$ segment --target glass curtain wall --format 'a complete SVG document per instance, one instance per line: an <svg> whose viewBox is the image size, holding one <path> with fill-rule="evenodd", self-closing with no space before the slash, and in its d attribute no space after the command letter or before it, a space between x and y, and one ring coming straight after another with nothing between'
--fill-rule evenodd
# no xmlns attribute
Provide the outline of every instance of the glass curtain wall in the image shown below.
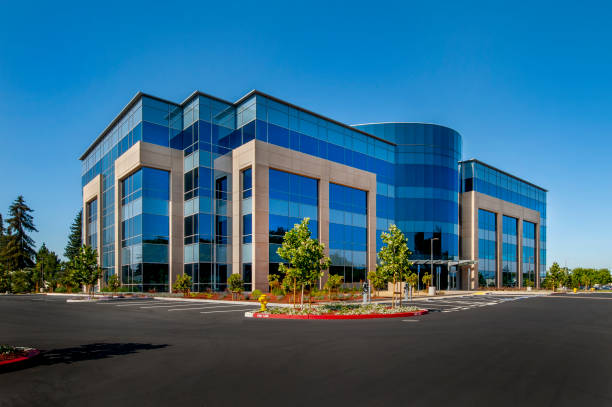
<svg viewBox="0 0 612 407"><path fill-rule="evenodd" d="M121 255L122 263L121 278L122 284L127 286L133 291L168 291L169 285L168 277L169 267L168 251L169 237L169 172L150 168L143 168L121 181L121 226L122 250Z"/></svg>
<svg viewBox="0 0 612 407"><path fill-rule="evenodd" d="M453 130L443 126L415 123L382 123L355 126L376 136L389 140L397 144L395 151L395 192L391 195L384 197L385 186L378 186L377 197L377 236L380 241L380 233L388 228L389 222L381 222L382 217L390 220L393 216L397 225L405 234L415 259L429 259L431 255L431 238L438 238L433 243L433 254L435 259L458 260L459 237L458 214L459 210L458 201L459 181L458 162L461 158L462 142L460 134ZM442 280L447 281L446 276L442 276ZM382 244L379 240L377 250ZM445 275L447 270L441 270Z"/></svg>
<svg viewBox="0 0 612 407"><path fill-rule="evenodd" d="M253 230L252 207L253 185L253 172L251 168L241 170L242 185L241 192L241 205L242 235L241 248L242 278L245 284L245 291L252 291L252 246Z"/></svg>
<svg viewBox="0 0 612 407"><path fill-rule="evenodd" d="M370 129L354 126L355 130L338 124L265 97L257 95L255 99L255 124L256 138L262 141L377 174L377 229L382 232L395 222L395 146L392 141L384 142L390 138L375 134L384 140L380 140L362 133L364 131L373 134ZM377 248L382 247L378 231Z"/></svg>
<svg viewBox="0 0 612 407"><path fill-rule="evenodd" d="M535 244L536 224L527 221L523 221L522 248L522 272L523 286L527 286L527 281L530 281L535 284Z"/></svg>
<svg viewBox="0 0 612 407"><path fill-rule="evenodd" d="M279 275L278 266L283 260L278 256L277 251L283 241L284 234L305 218L310 218L309 227L312 238L318 239L318 180L269 168L269 273Z"/></svg>
<svg viewBox="0 0 612 407"><path fill-rule="evenodd" d="M329 183L329 208L330 212L329 233L329 245L332 264L329 270L330 274L343 275L345 284L358 283L366 281L367 267L367 192L356 189L331 183Z"/></svg>
<svg viewBox="0 0 612 407"><path fill-rule="evenodd" d="M97 215L98 203L97 199L95 199L88 203L87 204L87 213L86 215L87 219L86 221L88 225L87 232L88 230L87 236L86 245L91 246L92 248L97 250Z"/></svg>
<svg viewBox="0 0 612 407"><path fill-rule="evenodd" d="M503 246L502 251L503 255L502 260L502 285L505 287L516 287L518 284L518 263L517 259L518 255L518 238L517 219L503 215L503 222L502 240Z"/></svg>
<svg viewBox="0 0 612 407"><path fill-rule="evenodd" d="M496 287L497 256L496 245L497 238L496 229L496 214L479 208L478 213L478 235L479 239L478 244L478 283L480 287Z"/></svg>
<svg viewBox="0 0 612 407"><path fill-rule="evenodd" d="M115 210L114 161L137 142L142 140L168 147L168 140L180 133L182 126L181 108L176 104L164 102L145 96L135 102L133 106L108 129L98 144L82 158L82 186L86 185L96 176L100 174L102 178L102 197L101 202L102 230L99 234L98 239L102 239L101 265L103 269L103 278L106 283L108 276L115 273L115 226L114 222Z"/></svg>
<svg viewBox="0 0 612 407"><path fill-rule="evenodd" d="M481 193L538 211L540 215L540 274L542 280L545 277L546 269L546 240L547 194L546 190L511 176L474 160L461 162L461 192L477 191Z"/></svg>
<svg viewBox="0 0 612 407"><path fill-rule="evenodd" d="M222 291L226 289L228 276L231 272L231 192L231 151L227 142L235 128L235 113L232 105L204 96L197 96L184 107L182 119L182 131L174 136L170 141L170 147L183 150L184 154L184 200L185 234L184 251L185 273L192 276L193 291Z"/></svg>

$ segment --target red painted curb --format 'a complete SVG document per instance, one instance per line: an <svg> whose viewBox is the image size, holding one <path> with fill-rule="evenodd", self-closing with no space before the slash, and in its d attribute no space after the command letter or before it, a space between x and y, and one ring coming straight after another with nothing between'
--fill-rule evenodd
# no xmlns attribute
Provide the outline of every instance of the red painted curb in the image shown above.
<svg viewBox="0 0 612 407"><path fill-rule="evenodd" d="M39 355L40 351L36 349L31 349L26 356L16 358L8 360L0 361L0 366L3 366L20 362L29 360Z"/></svg>
<svg viewBox="0 0 612 407"><path fill-rule="evenodd" d="M352 315L300 315L278 314L269 314L257 312L253 313L253 318L270 319L294 319L307 320L311 319L324 320L337 320L364 319L387 318L407 317L418 316L428 313L427 309L415 311L390 314L374 314Z"/></svg>

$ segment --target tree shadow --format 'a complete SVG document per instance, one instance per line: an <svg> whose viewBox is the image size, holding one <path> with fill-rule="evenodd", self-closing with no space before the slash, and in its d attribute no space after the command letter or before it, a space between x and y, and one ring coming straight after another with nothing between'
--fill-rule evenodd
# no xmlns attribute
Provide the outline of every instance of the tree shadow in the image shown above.
<svg viewBox="0 0 612 407"><path fill-rule="evenodd" d="M41 352L38 363L42 365L69 364L82 361L103 359L115 356L120 356L137 353L144 350L152 350L164 348L168 346L167 344L158 345L138 343L94 343L76 347L56 349L49 350Z"/></svg>
<svg viewBox="0 0 612 407"><path fill-rule="evenodd" d="M13 365L7 365L0 369L0 373L4 373L40 365L47 366L59 364L70 364L83 361L104 359L119 356L134 354L146 350L152 350L165 348L170 345L164 344L158 345L139 343L94 343L75 347L54 349L43 351L37 356L27 361L16 363Z"/></svg>

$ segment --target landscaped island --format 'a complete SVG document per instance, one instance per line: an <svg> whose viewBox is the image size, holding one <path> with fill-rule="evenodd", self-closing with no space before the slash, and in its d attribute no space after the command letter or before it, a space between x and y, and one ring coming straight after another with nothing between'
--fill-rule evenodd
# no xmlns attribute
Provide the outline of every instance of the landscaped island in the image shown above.
<svg viewBox="0 0 612 407"><path fill-rule="evenodd" d="M349 304L328 304L309 307L301 307L297 308L285 307L270 307L263 311L244 314L248 317L280 319L362 319L381 318L402 317L424 315L428 311L412 306L403 306L391 307L381 304L369 304L365 305Z"/></svg>
<svg viewBox="0 0 612 407"><path fill-rule="evenodd" d="M0 366L28 360L40 353L38 350L30 348L19 347L15 347L7 345L0 345Z"/></svg>

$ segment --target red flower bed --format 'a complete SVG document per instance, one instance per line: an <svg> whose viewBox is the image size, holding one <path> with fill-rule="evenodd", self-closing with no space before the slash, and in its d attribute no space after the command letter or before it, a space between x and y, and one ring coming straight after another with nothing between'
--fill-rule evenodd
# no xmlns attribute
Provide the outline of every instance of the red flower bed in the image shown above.
<svg viewBox="0 0 612 407"><path fill-rule="evenodd" d="M27 360L32 358L40 354L40 351L30 348L14 348L14 350L4 353L0 353L0 366L19 362Z"/></svg>
<svg viewBox="0 0 612 407"><path fill-rule="evenodd" d="M338 315L334 313L319 315L300 315L278 314L271 314L256 312L252 314L252 318L271 319L316 319L320 320L361 319L389 318L420 316L429 312L426 310L416 310L418 311L403 312L399 313L383 314L378 313L374 314L348 315Z"/></svg>

